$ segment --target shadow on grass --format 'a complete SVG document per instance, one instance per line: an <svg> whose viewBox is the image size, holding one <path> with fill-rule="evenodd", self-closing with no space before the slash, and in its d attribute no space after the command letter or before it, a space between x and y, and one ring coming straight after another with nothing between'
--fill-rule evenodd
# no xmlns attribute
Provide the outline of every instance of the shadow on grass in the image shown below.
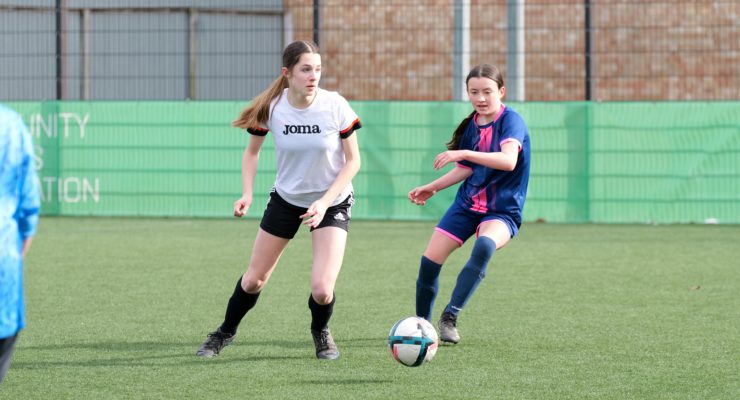
<svg viewBox="0 0 740 400"><path fill-rule="evenodd" d="M316 380L295 380L291 381L297 386L310 385L325 386L338 385L336 386L353 385L375 385L381 383L391 383L395 381L388 379L318 379Z"/></svg>
<svg viewBox="0 0 740 400"><path fill-rule="evenodd" d="M53 351L66 349L118 351L131 351L174 350L181 347L196 350L202 342L179 343L165 342L116 342L112 341L94 342L77 342L42 345L23 345L21 340L18 350L22 351L27 350ZM307 347L311 348L312 343L309 335L299 340L256 340L246 337L237 336L233 345L265 348L274 347L289 349L303 349ZM386 338L375 337L371 338L355 338L343 340L338 337L334 339L344 347L359 348L380 346L387 344Z"/></svg>
<svg viewBox="0 0 740 400"><path fill-rule="evenodd" d="M19 345L18 350L61 350L65 349L120 351L137 351L168 350L172 351L181 348L193 348L193 354L201 344L201 342L177 343L169 342L149 342L145 341L129 342L101 341L103 342L78 342L43 345ZM294 341L284 340L265 340L257 341L246 338L237 337L234 344L241 346L296 348L303 348L310 344L310 340L298 340Z"/></svg>
<svg viewBox="0 0 740 400"><path fill-rule="evenodd" d="M388 346L387 337L360 338L353 338L344 340L340 337L336 336L334 338L336 341L338 346L345 348L372 348Z"/></svg>
<svg viewBox="0 0 740 400"><path fill-rule="evenodd" d="M21 369L43 369L62 366L80 367L127 366L197 365L201 365L213 361L221 364L240 363L254 361L303 359L308 351L313 352L313 345L306 341L276 341L253 341L242 343L235 343L234 347L247 347L259 349L258 354L219 357L208 360L194 355L201 343L120 342L87 342L34 346L19 346L16 350L18 355L23 354L23 358L44 359L41 361L31 361L17 360L13 362L13 367ZM269 347L277 347L291 349L303 349L307 352L296 352L292 354L270 354ZM54 352L52 356L42 354L49 351ZM102 355L108 356L105 358L95 358ZM233 349L234 353L239 349Z"/></svg>
<svg viewBox="0 0 740 400"><path fill-rule="evenodd" d="M221 356L207 360L194 355L201 342L179 343L147 342L143 341L133 342L117 342L113 341L66 343L56 344L19 346L16 350L25 359L44 359L40 361L26 361L17 359L13 363L13 368L26 369L43 369L62 366L75 367L132 366L193 365L202 365L209 362L225 364L275 360L298 360L313 356L313 343L308 340L264 340L256 341L249 338L238 339L226 352L234 352L248 348L258 350L256 354L245 354ZM385 341L376 338L356 338L351 340L337 341L340 346L349 348L382 347ZM274 352L269 350L276 347L281 349L300 350L292 354ZM52 351L53 355L43 354ZM97 358L103 355L107 358Z"/></svg>

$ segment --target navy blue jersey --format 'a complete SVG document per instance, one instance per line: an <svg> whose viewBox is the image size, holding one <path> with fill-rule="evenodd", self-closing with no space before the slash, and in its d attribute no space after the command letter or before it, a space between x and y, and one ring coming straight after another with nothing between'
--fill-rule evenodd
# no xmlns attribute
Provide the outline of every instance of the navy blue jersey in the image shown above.
<svg viewBox="0 0 740 400"><path fill-rule="evenodd" d="M490 168L467 161L458 162L456 166L472 169L473 173L462 182L457 193L455 202L462 208L481 214L505 214L509 216L516 222L517 226L521 225L522 213L528 185L530 165L530 140L527 127L522 118L516 111L502 105L502 109L491 123L481 126L477 124L477 112L468 124L460 143L460 150L470 150L478 152L500 152L503 144L513 141L519 144L519 152L517 162L513 171L503 171Z"/></svg>

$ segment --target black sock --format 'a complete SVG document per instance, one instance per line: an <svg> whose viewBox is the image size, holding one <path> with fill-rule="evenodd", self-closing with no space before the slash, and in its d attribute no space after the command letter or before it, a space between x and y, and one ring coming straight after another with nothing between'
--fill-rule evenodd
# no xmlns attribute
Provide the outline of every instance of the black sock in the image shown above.
<svg viewBox="0 0 740 400"><path fill-rule="evenodd" d="M331 317L333 312L333 308L336 301L336 296L334 293L332 301L329 304L323 305L318 304L313 298L311 294L309 297L308 305L311 311L312 316L311 329L313 331L319 331L328 326L328 323Z"/></svg>
<svg viewBox="0 0 740 400"><path fill-rule="evenodd" d="M241 276L235 288L233 293L228 302L224 320L220 328L221 331L225 333L235 334L242 319L250 309L254 307L260 294L260 293L253 294L247 293L241 288Z"/></svg>

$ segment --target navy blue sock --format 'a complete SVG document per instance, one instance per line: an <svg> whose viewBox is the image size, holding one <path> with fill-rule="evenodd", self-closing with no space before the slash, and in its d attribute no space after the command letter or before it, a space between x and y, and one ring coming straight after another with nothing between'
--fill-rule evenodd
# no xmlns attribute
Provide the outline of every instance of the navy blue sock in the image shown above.
<svg viewBox="0 0 740 400"><path fill-rule="evenodd" d="M237 283L233 293L228 302L226 311L224 321L220 327L221 331L226 333L235 334L240 323L243 318L250 309L254 307L261 293L251 294L244 291L241 286L241 276Z"/></svg>
<svg viewBox="0 0 740 400"><path fill-rule="evenodd" d="M469 300L485 276L486 272L487 266L496 248L496 243L488 237L480 236L475 243L470 258L458 275L456 285L453 291L450 302L445 309L445 312L450 312L457 315Z"/></svg>
<svg viewBox="0 0 740 400"><path fill-rule="evenodd" d="M442 265L436 263L422 255L416 286L416 315L431 321L431 314L434 303L439 287L439 276Z"/></svg>

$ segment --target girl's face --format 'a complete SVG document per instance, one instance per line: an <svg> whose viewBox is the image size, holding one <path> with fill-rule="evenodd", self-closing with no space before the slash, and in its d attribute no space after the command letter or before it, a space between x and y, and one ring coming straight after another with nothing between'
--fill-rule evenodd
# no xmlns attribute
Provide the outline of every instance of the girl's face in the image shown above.
<svg viewBox="0 0 740 400"><path fill-rule="evenodd" d="M471 77L467 83L467 93L470 101L476 112L484 116L492 117L500 111L502 100L505 94L505 87L499 88L497 83L493 80L483 77Z"/></svg>
<svg viewBox="0 0 740 400"><path fill-rule="evenodd" d="M289 82L289 90L300 96L311 97L315 95L318 88L319 81L321 76L321 58L319 54L313 53L305 53L301 55L298 63L289 70L283 66L282 71L283 75L287 77Z"/></svg>

